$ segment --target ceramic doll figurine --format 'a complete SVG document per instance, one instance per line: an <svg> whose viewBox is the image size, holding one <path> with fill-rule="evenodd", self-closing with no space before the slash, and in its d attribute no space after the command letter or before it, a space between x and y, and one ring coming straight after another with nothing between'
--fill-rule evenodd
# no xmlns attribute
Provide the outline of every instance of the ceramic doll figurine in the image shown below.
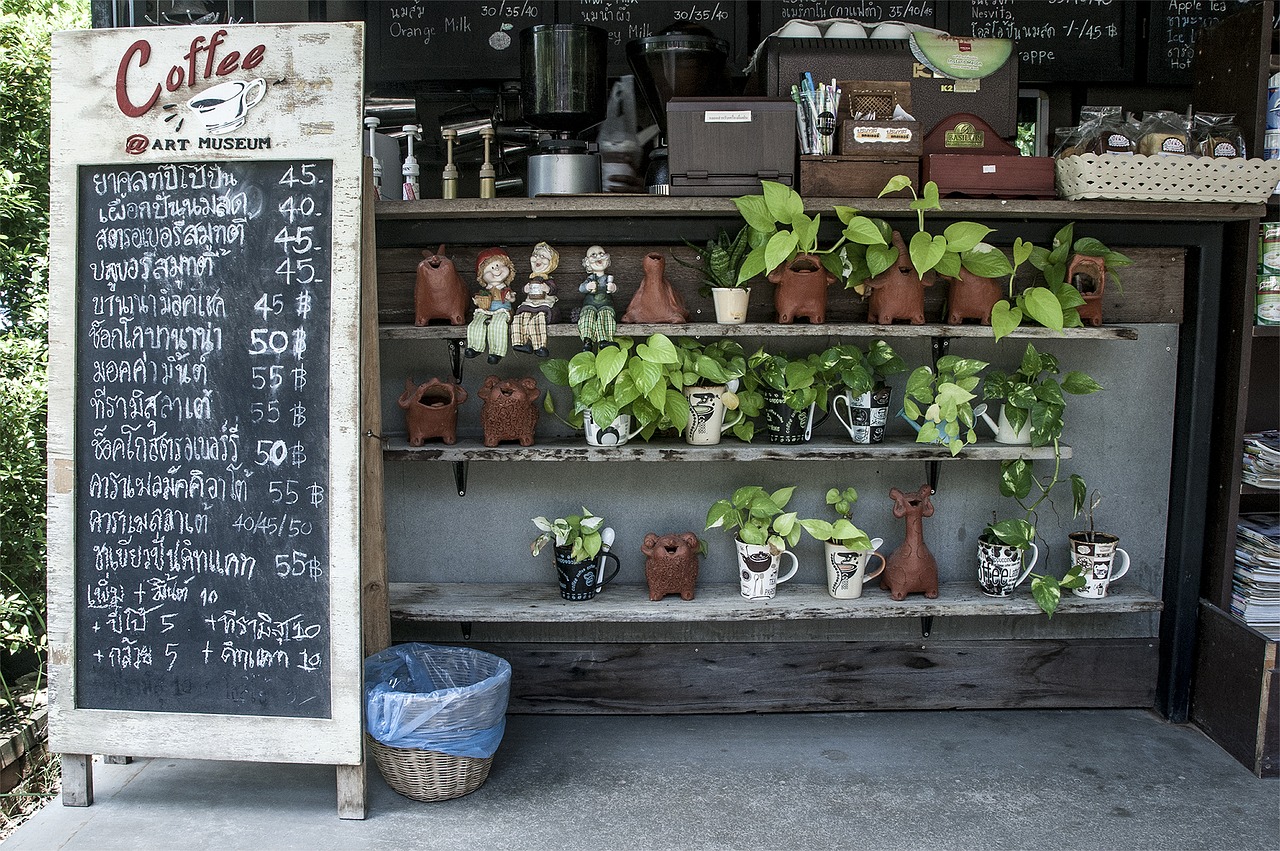
<svg viewBox="0 0 1280 851"><path fill-rule="evenodd" d="M551 274L558 267L559 255L545 240L535 246L530 257L531 272L528 283L522 288L526 297L517 309L512 319L511 336L512 348L521 352L530 353L543 358L548 356L548 324L558 321L556 286Z"/></svg>
<svg viewBox="0 0 1280 851"><path fill-rule="evenodd" d="M477 280L483 290L472 297L476 308L472 321L467 325L465 356L472 359L483 351L488 351L487 363L496 364L508 353L511 314L515 293L510 287L516 275L515 267L507 254L501 248L490 248L479 253L476 264Z"/></svg>
<svg viewBox="0 0 1280 851"><path fill-rule="evenodd" d="M581 263L588 274L578 290L585 295L578 321L579 335L587 351L602 345L612 344L616 326L616 316L612 295L618 290L611 275L606 273L610 263L610 256L600 245L592 245Z"/></svg>

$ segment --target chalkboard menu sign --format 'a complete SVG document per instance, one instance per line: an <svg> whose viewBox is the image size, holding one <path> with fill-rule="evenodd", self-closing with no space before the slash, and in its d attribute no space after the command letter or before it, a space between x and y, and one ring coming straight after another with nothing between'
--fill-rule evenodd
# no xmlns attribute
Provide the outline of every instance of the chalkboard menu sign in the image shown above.
<svg viewBox="0 0 1280 851"><path fill-rule="evenodd" d="M399 2L372 2L368 4L369 49L366 73L372 82L456 79L516 80L520 78L520 46L519 31L535 25L555 23L555 0L410 0Z"/></svg>
<svg viewBox="0 0 1280 851"><path fill-rule="evenodd" d="M48 485L49 747L62 756L64 802L89 805L93 754L325 764L337 769L339 814L358 819L364 815L361 613L362 459L360 374L377 357L361 346L362 238L366 232L361 159L364 24L352 23L158 27L54 33L51 97Z"/></svg>
<svg viewBox="0 0 1280 851"><path fill-rule="evenodd" d="M730 68L739 71L746 67L752 45L748 44L748 4L743 0L557 0L557 23L585 24L605 29L608 34L608 74L614 76L632 73L625 54L625 45L629 40L655 35L673 24L695 24L705 27L729 44Z"/></svg>
<svg viewBox="0 0 1280 851"><path fill-rule="evenodd" d="M1155 84L1190 85L1193 81L1192 65L1195 55L1195 45L1199 30L1209 27L1241 9L1248 0L1163 0L1151 3L1151 18L1149 30L1148 65L1147 82Z"/></svg>
<svg viewBox="0 0 1280 851"><path fill-rule="evenodd" d="M952 34L986 38L1010 38L1017 43L1020 82L1133 82L1135 78L1136 12L1134 4L1115 0L1061 0L1029 2L1025 0L972 0L972 2L952 5L950 25Z"/></svg>
<svg viewBox="0 0 1280 851"><path fill-rule="evenodd" d="M78 382L85 405L76 426L77 474L77 705L84 708L328 717L330 711L328 577L328 351L332 162L298 160L83 167L79 168Z"/></svg>

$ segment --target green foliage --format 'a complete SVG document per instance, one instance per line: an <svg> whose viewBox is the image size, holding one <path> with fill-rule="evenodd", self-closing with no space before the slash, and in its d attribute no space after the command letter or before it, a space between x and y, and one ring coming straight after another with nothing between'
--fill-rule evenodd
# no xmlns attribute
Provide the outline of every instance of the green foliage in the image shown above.
<svg viewBox="0 0 1280 851"><path fill-rule="evenodd" d="M686 244L700 252L702 262L698 264L689 263L672 254L673 258L681 265L698 270L702 274L703 281L698 293L704 297L710 297L712 288L735 288L748 286L747 281L739 280L738 273L751 247L750 240L750 228L745 225L732 237L722 228L715 238L708 240L705 246L698 246L686 240Z"/></svg>
<svg viewBox="0 0 1280 851"><path fill-rule="evenodd" d="M593 421L603 427L622 414L630 415L640 429L640 436L648 441L658 429L672 427L682 432L688 421L688 401L665 380L666 368L680 361L675 344L663 334L655 334L637 345L628 337L615 338L615 345L605 345L597 352L583 351L568 360L552 359L539 364L543 374L555 385L570 387L574 397L574 408L565 422L576 428L582 428L584 412L590 411ZM555 415L554 402L548 393L544 398L544 409Z"/></svg>
<svg viewBox="0 0 1280 851"><path fill-rule="evenodd" d="M721 399L729 410L741 409L744 416L730 427L730 431L739 439L749 443L753 437L755 426L751 418L760 415L764 398L757 392L740 387L740 381L747 371L747 358L741 344L732 338L720 338L705 344L694 338L681 338L675 340L677 362L668 366L666 373L669 386L682 395L684 388L692 386L726 386L728 390Z"/></svg>
<svg viewBox="0 0 1280 851"><path fill-rule="evenodd" d="M1103 389L1093 378L1082 372L1074 371L1067 373L1060 382L1054 377L1060 374L1058 360L1050 354L1038 352L1032 344L1028 344L1019 368L1012 374L997 370L990 372L985 379L983 391L985 400L1003 400L1006 416L1015 432L1031 421L1031 446L1045 446L1060 439L1064 426L1065 399L1064 392L1076 395L1087 395Z"/></svg>
<svg viewBox="0 0 1280 851"><path fill-rule="evenodd" d="M906 364L884 340L877 340L870 345L865 353L855 344L842 344L830 347L821 353L818 358L821 374L830 388L845 387L854 398L872 390L883 382L887 376L906 371Z"/></svg>
<svg viewBox="0 0 1280 851"><path fill-rule="evenodd" d="M531 520L541 533L531 544L531 552L534 557L538 556L544 547L554 540L556 548L571 546L571 557L578 562L593 559L600 551L602 547L601 530L605 521L603 517L595 516L584 506L581 515L572 515L550 521L542 515Z"/></svg>
<svg viewBox="0 0 1280 851"><path fill-rule="evenodd" d="M851 522L851 514L858 497L856 490L850 487L843 490L833 488L828 491L825 498L826 504L833 507L838 519L833 523L817 519L799 519L801 527L817 540L837 544L851 550L871 550L871 542L869 536Z"/></svg>
<svg viewBox="0 0 1280 851"><path fill-rule="evenodd" d="M953 456L958 455L965 445L976 442L975 417L971 403L976 396L974 392L979 382L979 374L989 365L983 361L947 355L937 359L936 372L928 366L922 366L913 371L907 382L904 401L904 414L914 421L924 421L917 435L917 443L945 443Z"/></svg>
<svg viewBox="0 0 1280 851"><path fill-rule="evenodd" d="M768 545L775 554L789 546L794 547L799 540L801 529L796 513L784 511L795 490L795 486L785 487L770 493L758 486L745 486L737 489L729 499L718 500L709 508L705 529L722 528L731 531L738 529L737 537L746 544Z"/></svg>
<svg viewBox="0 0 1280 851"><path fill-rule="evenodd" d="M825 411L828 403L829 387L824 377L820 355L812 354L796 360L782 353L768 354L761 348L748 359L748 368L745 384L747 390L752 392L771 390L781 394L785 404L797 411L806 410L815 402Z"/></svg>

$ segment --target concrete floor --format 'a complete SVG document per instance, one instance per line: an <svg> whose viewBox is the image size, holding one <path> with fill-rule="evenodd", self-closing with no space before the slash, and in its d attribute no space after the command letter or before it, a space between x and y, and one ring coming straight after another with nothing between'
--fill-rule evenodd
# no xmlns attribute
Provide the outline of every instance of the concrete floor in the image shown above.
<svg viewBox="0 0 1280 851"><path fill-rule="evenodd" d="M68 849L365 849L682 849L1081 849L1280 849L1280 781L1257 779L1193 727L1171 726L1149 712L1133 710L869 713L713 716L511 716L488 782L469 797L424 805L396 795L371 764L368 819L346 822L336 816L333 769L327 767L154 759L123 765L94 764L95 804L87 809L48 804L4 842L4 851Z"/></svg>

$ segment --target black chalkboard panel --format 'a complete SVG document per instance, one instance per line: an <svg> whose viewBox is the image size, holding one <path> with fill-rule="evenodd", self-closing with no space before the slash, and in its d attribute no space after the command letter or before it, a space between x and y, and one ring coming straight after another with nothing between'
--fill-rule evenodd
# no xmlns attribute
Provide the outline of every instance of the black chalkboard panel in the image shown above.
<svg viewBox="0 0 1280 851"><path fill-rule="evenodd" d="M774 0L761 3L761 35L765 37L793 19L812 21L840 18L855 19L867 25L893 21L913 23L944 30L948 27L949 8L954 5L943 0L829 0Z"/></svg>
<svg viewBox="0 0 1280 851"><path fill-rule="evenodd" d="M1114 0L973 0L966 4L954 4L951 10L950 31L956 35L1014 39L1019 57L1019 76L1022 83L1053 82L1134 82L1136 75L1137 9L1134 3Z"/></svg>
<svg viewBox="0 0 1280 851"><path fill-rule="evenodd" d="M1190 85L1193 81L1192 66L1195 54L1195 44L1199 30L1210 26L1238 11L1247 4L1247 0L1163 0L1150 3L1150 14L1147 82L1155 84Z"/></svg>
<svg viewBox="0 0 1280 851"><path fill-rule="evenodd" d="M520 76L520 30L534 25L555 23L555 0L402 0L398 2L368 2L366 76L372 83L429 80L518 80Z"/></svg>
<svg viewBox="0 0 1280 851"><path fill-rule="evenodd" d="M608 32L608 75L615 76L632 73L625 54L625 46L628 41L657 34L670 25L680 23L694 23L705 27L729 44L730 68L738 72L745 68L753 45L748 43L748 3L743 0L557 0L557 23L568 24L577 23L600 27Z"/></svg>
<svg viewBox="0 0 1280 851"><path fill-rule="evenodd" d="M76 502L76 705L83 708L330 718L329 623L328 462L332 161L209 161L157 165L80 167L78 180Z"/></svg>

